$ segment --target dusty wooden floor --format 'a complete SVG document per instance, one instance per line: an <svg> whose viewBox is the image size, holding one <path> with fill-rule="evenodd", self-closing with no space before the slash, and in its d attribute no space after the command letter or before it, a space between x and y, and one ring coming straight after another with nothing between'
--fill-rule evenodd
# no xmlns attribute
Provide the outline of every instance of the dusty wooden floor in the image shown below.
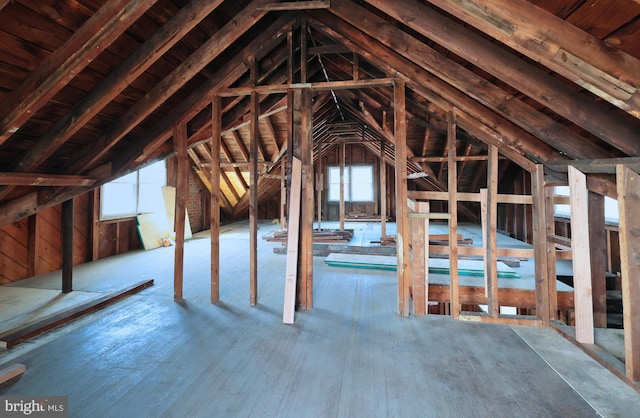
<svg viewBox="0 0 640 418"><path fill-rule="evenodd" d="M164 248L94 265L87 275L115 282L155 278L156 285L113 306L1 355L2 364L23 363L29 368L19 381L0 389L0 395L68 395L70 416L158 417L265 416L318 417L413 416L544 417L633 416L640 408L640 395L616 379L598 377L605 371L552 330L473 323L455 322L446 317L397 317L395 273L325 267L322 258L315 258L315 309L297 313L293 327L281 324L285 257L272 254L273 244L260 241L259 306L252 308L248 302L248 237L245 224L224 228L221 261L221 304L209 305L209 239L195 239L186 244L185 304L172 302L172 248ZM589 372L570 376L576 366ZM260 235L274 227L261 224ZM33 280L32 287L46 286ZM555 370L568 369L561 377Z"/></svg>

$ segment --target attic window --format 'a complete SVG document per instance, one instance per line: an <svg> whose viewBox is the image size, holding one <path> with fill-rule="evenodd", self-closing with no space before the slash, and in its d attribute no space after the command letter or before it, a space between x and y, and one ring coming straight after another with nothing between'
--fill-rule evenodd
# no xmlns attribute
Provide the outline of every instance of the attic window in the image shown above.
<svg viewBox="0 0 640 418"><path fill-rule="evenodd" d="M605 196L605 218L607 222L614 223L618 223L619 219L619 216L617 200ZM555 215L570 218L570 205L566 204L555 204L554 207ZM569 186L554 186L554 194L562 196L570 196L570 190Z"/></svg>
<svg viewBox="0 0 640 418"><path fill-rule="evenodd" d="M373 202L374 198L373 166L366 165L362 166L345 166L344 173L344 197L345 201L356 202ZM328 179L329 187L328 191L329 201L335 202L340 200L340 167L334 166L328 167Z"/></svg>
<svg viewBox="0 0 640 418"><path fill-rule="evenodd" d="M101 189L101 207L100 220L133 217L140 213L151 212L164 205L162 195L161 187L166 185L166 165L164 161L160 161L128 174L103 185Z"/></svg>

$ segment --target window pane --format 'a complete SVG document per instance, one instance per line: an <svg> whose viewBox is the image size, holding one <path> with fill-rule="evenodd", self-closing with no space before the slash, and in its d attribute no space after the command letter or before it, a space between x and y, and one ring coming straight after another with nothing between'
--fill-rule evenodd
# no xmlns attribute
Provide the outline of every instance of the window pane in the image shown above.
<svg viewBox="0 0 640 418"><path fill-rule="evenodd" d="M352 201L368 202L373 201L373 166L351 166L352 182L351 186L352 196Z"/></svg>
<svg viewBox="0 0 640 418"><path fill-rule="evenodd" d="M112 182L104 185L101 192L101 216L107 218L127 216L134 216L136 213L136 189L135 184L116 182Z"/></svg>
<svg viewBox="0 0 640 418"><path fill-rule="evenodd" d="M340 201L340 167L328 167L329 189L328 191L329 201ZM344 174L344 179L345 187L344 191L345 201L349 201L349 167L345 167Z"/></svg>
<svg viewBox="0 0 640 418"><path fill-rule="evenodd" d="M162 192L161 185L157 184L145 184L141 183L139 186L139 190L138 213L158 212L159 213L165 210L164 202Z"/></svg>
<svg viewBox="0 0 640 418"><path fill-rule="evenodd" d="M560 204L555 204L554 209L555 215L559 215L570 216L570 205ZM570 190L568 186L554 186L554 194L562 196L570 196Z"/></svg>
<svg viewBox="0 0 640 418"><path fill-rule="evenodd" d="M165 161L161 161L142 168L139 172L139 179L140 181L138 193L138 213L143 213L164 211L164 202L161 189L165 184L166 176Z"/></svg>
<svg viewBox="0 0 640 418"><path fill-rule="evenodd" d="M139 170L140 176L140 183L149 183L161 185L165 185L166 175L165 161L160 161L143 168Z"/></svg>

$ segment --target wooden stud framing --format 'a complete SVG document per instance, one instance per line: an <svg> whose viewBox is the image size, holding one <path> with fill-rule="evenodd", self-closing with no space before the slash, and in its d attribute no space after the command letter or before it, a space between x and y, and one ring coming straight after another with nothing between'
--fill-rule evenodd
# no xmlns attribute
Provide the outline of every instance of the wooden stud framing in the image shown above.
<svg viewBox="0 0 640 418"><path fill-rule="evenodd" d="M571 227L574 289L575 297L575 317L576 340L581 343L594 344L592 291L591 282L591 270L589 236L588 225L589 221L588 212L588 193L585 175L573 167L569 167L569 178L571 209Z"/></svg>
<svg viewBox="0 0 640 418"><path fill-rule="evenodd" d="M187 151L187 128L186 124L182 123L174 128L173 138L177 161L176 166L176 190L175 213L175 227L174 227L176 239L174 269L174 301L183 301L184 242L185 234L185 226L186 204L188 192L188 175L189 165Z"/></svg>
<svg viewBox="0 0 640 418"><path fill-rule="evenodd" d="M549 245L553 250L554 246L548 242L549 230L547 224L549 221L553 222L553 204L549 207L546 200L547 196L544 185L544 167L541 165L537 165L537 170L532 176L532 191L533 203L532 207L534 222L533 226L534 248L535 277L536 295L536 314L543 322L544 326L549 326L551 317L549 300L550 296L550 290L549 281L553 280L555 289L555 272L553 276L549 276L550 270L548 263L550 262L550 254L554 254L553 261L553 270L555 271L555 251L549 251ZM552 211L550 216L546 213L549 209Z"/></svg>
<svg viewBox="0 0 640 418"><path fill-rule="evenodd" d="M397 257L398 313L402 316L410 316L410 281L408 237L407 179L406 110L405 82L397 79L394 88L394 108L395 154L396 201L396 219L397 233L396 237Z"/></svg>
<svg viewBox="0 0 640 418"><path fill-rule="evenodd" d="M638 302L640 298L640 247L640 219L636 213L640 204L640 176L626 167L619 165L617 169L617 184L619 211L620 248L622 284L624 339L626 376L633 381L640 381L640 306Z"/></svg>
<svg viewBox="0 0 640 418"><path fill-rule="evenodd" d="M73 243L74 221L74 210L73 198L62 203L62 293L71 293L73 285L72 281L73 263Z"/></svg>
<svg viewBox="0 0 640 418"><path fill-rule="evenodd" d="M211 189L210 229L211 233L211 272L210 281L211 303L214 304L218 302L220 298L220 293L219 289L220 281L220 242L219 238L220 230L220 202L218 196L220 192L220 145L222 140L221 133L222 114L221 109L222 105L220 96L215 95L212 101L212 129L211 152L211 173L210 177Z"/></svg>
<svg viewBox="0 0 640 418"><path fill-rule="evenodd" d="M457 220L457 178L456 147L456 113L452 110L447 113L447 133L448 179L449 205L449 248L450 252L449 256L450 264L450 289L451 315L454 319L458 319L460 309L458 275L458 255L457 232L458 221Z"/></svg>

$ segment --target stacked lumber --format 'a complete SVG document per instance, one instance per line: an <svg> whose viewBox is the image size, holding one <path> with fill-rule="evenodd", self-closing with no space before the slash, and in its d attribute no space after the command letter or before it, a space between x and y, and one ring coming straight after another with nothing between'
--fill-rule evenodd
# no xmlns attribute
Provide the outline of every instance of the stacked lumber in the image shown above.
<svg viewBox="0 0 640 418"><path fill-rule="evenodd" d="M331 242L335 243L344 242L349 242L353 238L354 232L352 229L343 231L326 229L313 229L313 242ZM266 241L273 242L287 242L288 236L288 230L279 230L281 231L276 231L271 235L264 238Z"/></svg>
<svg viewBox="0 0 640 418"><path fill-rule="evenodd" d="M429 234L429 245L438 245L449 246L449 234ZM394 236L385 236L382 240L378 241L371 241L371 243L383 245L395 245L396 241ZM473 245L473 238L463 238L462 234L457 234L457 238L458 246L469 246Z"/></svg>

